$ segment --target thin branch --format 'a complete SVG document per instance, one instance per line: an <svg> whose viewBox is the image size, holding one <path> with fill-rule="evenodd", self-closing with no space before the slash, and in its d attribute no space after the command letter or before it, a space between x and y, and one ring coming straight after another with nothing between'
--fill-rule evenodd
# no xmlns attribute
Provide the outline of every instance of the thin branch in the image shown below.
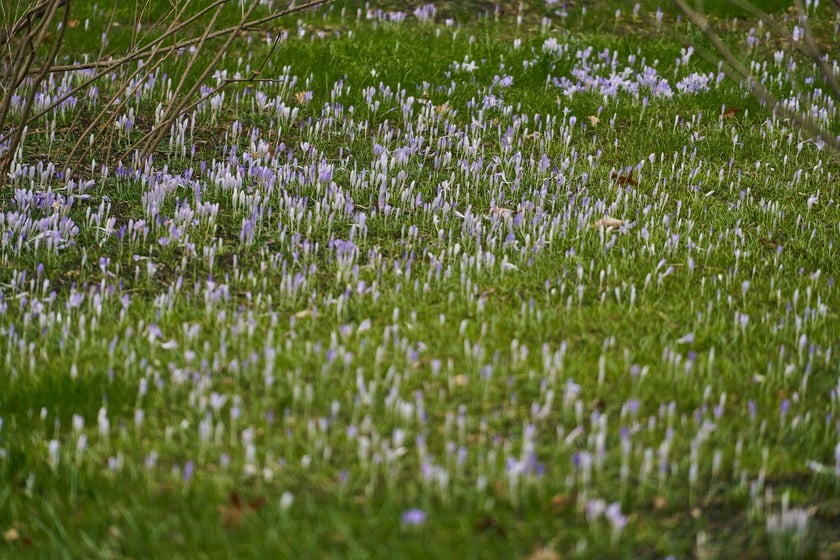
<svg viewBox="0 0 840 560"><path fill-rule="evenodd" d="M199 42L192 54L190 61L186 64L186 69L182 74L180 79L172 94L173 99L177 98L180 94L186 83L187 78L197 59L201 52L210 31L214 26L217 19L221 12L223 6L219 6L213 15L203 34L199 38ZM163 122L169 121L173 114L177 113L178 110L173 103L164 115Z"/></svg>
<svg viewBox="0 0 840 560"><path fill-rule="evenodd" d="M204 81L217 66L229 47L258 5L257 1L253 2L240 21L239 25L232 30L221 49L216 54L212 61L207 65L192 87L183 98L179 99L175 105L171 106L166 116L161 122L159 127L155 127L145 138L141 152L141 161L147 158L168 129L181 114L181 110L187 102L201 86ZM202 45L204 40L209 33L205 33L199 45ZM196 52L200 51L199 47Z"/></svg>
<svg viewBox="0 0 840 560"><path fill-rule="evenodd" d="M327 4L332 0L314 0L298 5L290 2L282 9L263 17L251 19L258 2L252 3L237 24L217 30L213 28L223 6L232 0L216 0L185 19L181 19L191 0L182 1L157 22L170 21L164 32L141 47L137 47L138 29L132 30L132 51L120 57L106 59L103 50L99 59L89 63L55 64L58 51L63 41L69 15L69 0L42 0L29 8L10 26L5 24L1 38L7 41L0 48L9 48L0 91L0 128L9 121L12 94L28 80L28 92L21 117L6 135L0 132L0 143L10 139L10 152L0 160L0 171L7 171L27 126L53 111L68 99L77 95L92 84L130 63L146 60L147 64L141 64L113 87L127 92L107 102L77 138L65 162L66 169L90 152L91 146L83 148L91 134L97 135L97 146L105 146L106 160L110 151L115 121L121 110L147 79L165 60L177 52L194 46L194 51L187 65L187 73L197 62L211 40L224 37L224 41L211 62L204 66L193 84L186 93L187 74L182 76L163 116L150 131L132 145L129 151L142 147L137 155L142 159L148 158L177 119L226 86L236 81L272 81L257 78L279 43L279 38L275 38L274 44L250 79L223 80L207 94L190 103L237 36L246 31L253 31L281 17ZM35 96L41 83L50 74L80 71L93 68L94 73L32 114ZM63 23L48 60L33 70L38 50L46 37L45 31L62 5L65 9ZM215 9L214 14L200 36L178 40L177 35ZM40 18L40 25L33 29L33 24ZM5 179L5 173L0 179L0 185ZM171 38L172 44L164 45ZM28 29L24 37L19 36Z"/></svg>
<svg viewBox="0 0 840 560"><path fill-rule="evenodd" d="M207 35L207 39L214 39L230 34L235 30L244 31L255 31L265 24L284 16L322 6L331 2L333 0L313 0L304 4L292 6L283 10L252 21L241 27L233 26L212 32ZM114 68L126 63L140 59L148 55L153 45L149 44L136 51L118 58L114 58L106 60L97 60L86 63L77 63L66 65L57 65L52 67L50 72L55 73L107 67ZM199 42L200 38L192 38L177 43L160 50L160 54L170 51L181 51ZM192 17L181 24L178 29L182 29L196 18ZM221 3L226 3L231 0L216 0L211 7ZM159 43L164 37L159 37L152 43ZM207 7L201 11L206 14ZM30 72L35 73L37 69Z"/></svg>
<svg viewBox="0 0 840 560"><path fill-rule="evenodd" d="M801 41L795 40L791 32L780 25L768 14L760 9L750 2L745 0L730 0L736 5L749 12L760 20L766 25L779 37L793 45L797 50L817 64L822 74L832 91L834 97L840 100L840 85L833 70L828 64L816 43L813 34L805 8L800 0L795 0L794 5L797 15L798 22L802 27L804 35Z"/></svg>
<svg viewBox="0 0 840 560"><path fill-rule="evenodd" d="M37 120L71 97L77 95L81 90L135 58L130 59L118 59L109 61L107 66L95 74L67 92L30 119L32 121ZM169 29L164 35L168 36L182 28L187 23L175 24L183 13L185 5L174 17ZM154 59L159 52L160 42L160 38L152 43L152 50L148 58ZM165 49L159 53L163 55L162 61L169 57L176 49ZM229 0L217 0L214 4L202 10L201 14L205 13L214 6L220 5ZM123 83L128 83L140 71L140 67L135 72L126 79ZM79 69L90 69L85 65L78 65ZM71 157L79 145L78 141L71 153ZM154 67L158 66L159 62L152 66ZM0 123L5 121L0 117ZM193 21L193 17L186 21ZM51 71L56 72L55 67ZM4 138L0 135L0 141Z"/></svg>
<svg viewBox="0 0 840 560"><path fill-rule="evenodd" d="M9 146L9 157L0 162L0 186L4 183L17 149L21 141L25 127L23 123L27 123L30 111L39 87L49 72L49 65L56 57L63 40L69 17L69 5L67 1L59 0L49 5L49 10L39 26L37 37L32 45L33 54L46 38L48 27L55 17L60 6L64 8L63 16L58 35L51 49L46 62L41 71L36 77L25 102L22 115L22 124L14 129ZM6 97L11 98L12 92Z"/></svg>
<svg viewBox="0 0 840 560"><path fill-rule="evenodd" d="M733 54L710 25L706 17L692 9L684 0L674 0L689 20L703 31L725 63L722 68L725 74L734 81L745 83L754 97L763 105L770 108L776 113L791 120L798 129L814 137L818 137L830 148L834 155L840 157L840 140L829 131L824 130L819 124L780 103L771 92L764 87L752 74L748 68Z"/></svg>

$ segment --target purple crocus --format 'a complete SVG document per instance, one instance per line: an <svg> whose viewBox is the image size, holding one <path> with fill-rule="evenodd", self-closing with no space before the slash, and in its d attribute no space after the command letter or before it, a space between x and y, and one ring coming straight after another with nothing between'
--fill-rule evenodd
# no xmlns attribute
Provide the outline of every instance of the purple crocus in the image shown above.
<svg viewBox="0 0 840 560"><path fill-rule="evenodd" d="M427 516L426 512L421 509L415 508L403 512L401 518L402 524L406 525L415 526L419 526L424 524Z"/></svg>

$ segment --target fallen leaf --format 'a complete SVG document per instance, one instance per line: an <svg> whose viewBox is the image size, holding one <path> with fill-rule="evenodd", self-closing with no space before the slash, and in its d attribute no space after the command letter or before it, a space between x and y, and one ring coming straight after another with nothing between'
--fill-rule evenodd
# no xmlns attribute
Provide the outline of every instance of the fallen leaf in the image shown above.
<svg viewBox="0 0 840 560"><path fill-rule="evenodd" d="M451 108L448 102L445 102L441 104L436 106L435 109L436 113L440 114L450 112Z"/></svg>
<svg viewBox="0 0 840 560"><path fill-rule="evenodd" d="M497 497L501 499L506 499L507 494L504 481L500 479L497 479L494 485L494 491Z"/></svg>
<svg viewBox="0 0 840 560"><path fill-rule="evenodd" d="M304 105L308 103L310 96L311 92L307 91L299 91L295 93L295 98L298 104Z"/></svg>
<svg viewBox="0 0 840 560"><path fill-rule="evenodd" d="M489 212L490 216L498 216L504 219L508 219L512 217L513 213L511 209L500 207L495 206L490 208Z"/></svg>
<svg viewBox="0 0 840 560"><path fill-rule="evenodd" d="M3 533L3 537L6 542L14 542L16 541L21 537L17 529L13 527L9 529Z"/></svg>
<svg viewBox="0 0 840 560"><path fill-rule="evenodd" d="M560 556L557 552L550 548L546 548L541 546L535 546L533 553L527 556L523 557L523 560L560 560Z"/></svg>
<svg viewBox="0 0 840 560"><path fill-rule="evenodd" d="M253 511L257 511L263 507L266 503L266 499L265 496L258 496L248 502L248 507Z"/></svg>
<svg viewBox="0 0 840 560"><path fill-rule="evenodd" d="M742 109L731 107L729 108L728 108L723 112L721 116L725 119L734 118L736 114L742 111Z"/></svg>
<svg viewBox="0 0 840 560"><path fill-rule="evenodd" d="M628 184L632 186L637 186L638 182L632 177L632 170L625 175L623 175L614 172L610 174L611 179L616 181L619 185L623 185Z"/></svg>
<svg viewBox="0 0 840 560"><path fill-rule="evenodd" d="M778 247L778 243L772 239L763 237L762 237L758 240L761 245L768 247L772 249L776 249Z"/></svg>
<svg viewBox="0 0 840 560"><path fill-rule="evenodd" d="M474 528L477 533L485 533L492 532L503 536L506 535L506 530L502 524L494 517L488 515L477 522Z"/></svg>
<svg viewBox="0 0 840 560"><path fill-rule="evenodd" d="M219 505L218 510L220 515L220 519L222 523L227 529L232 530L238 529L242 522L242 518L243 514L242 510L233 508L223 505Z"/></svg>
<svg viewBox="0 0 840 560"><path fill-rule="evenodd" d="M251 500L245 505L236 491L230 493L229 501L229 505L222 504L218 506L221 521L227 528L232 530L240 527L245 516L251 512L260 510L266 504L266 498L263 496L259 496Z"/></svg>
<svg viewBox="0 0 840 560"><path fill-rule="evenodd" d="M593 115L591 115L587 117L590 121L593 127L597 126L600 122L600 120L597 116Z"/></svg>
<svg viewBox="0 0 840 560"><path fill-rule="evenodd" d="M660 510L664 509L667 505L667 501L664 497L660 496L658 496L654 498L653 505L655 510Z"/></svg>
<svg viewBox="0 0 840 560"><path fill-rule="evenodd" d="M73 19L68 21L68 27L70 28L74 28L78 26L79 21L75 19Z"/></svg>
<svg viewBox="0 0 840 560"><path fill-rule="evenodd" d="M306 309L293 313L293 317L300 319L301 318L306 318L311 317L312 313L311 309Z"/></svg>
<svg viewBox="0 0 840 560"><path fill-rule="evenodd" d="M568 500L565 494L556 494L551 500L551 507L555 513L560 514L564 513L567 509L568 505Z"/></svg>
<svg viewBox="0 0 840 560"><path fill-rule="evenodd" d="M613 228L619 228L626 223L622 220L610 217L611 216L606 216L603 218L598 220L591 225L592 229Z"/></svg>

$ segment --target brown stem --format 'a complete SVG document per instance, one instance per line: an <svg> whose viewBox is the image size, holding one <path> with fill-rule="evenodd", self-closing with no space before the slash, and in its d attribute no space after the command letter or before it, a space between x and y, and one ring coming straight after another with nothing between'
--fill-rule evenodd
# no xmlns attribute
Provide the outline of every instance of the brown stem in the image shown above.
<svg viewBox="0 0 840 560"><path fill-rule="evenodd" d="M0 163L0 187L4 184L15 153L21 141L27 120L38 89L49 72L49 65L54 61L62 42L69 18L69 1L63 0L58 0L50 5L47 14L43 19L39 28L37 37L32 46L33 54L46 38L49 25L55 17L59 7L64 6L62 22L57 38L41 71L36 77L27 96L22 113L22 124L14 129L9 146L9 157L5 158ZM10 91L8 98L12 97Z"/></svg>

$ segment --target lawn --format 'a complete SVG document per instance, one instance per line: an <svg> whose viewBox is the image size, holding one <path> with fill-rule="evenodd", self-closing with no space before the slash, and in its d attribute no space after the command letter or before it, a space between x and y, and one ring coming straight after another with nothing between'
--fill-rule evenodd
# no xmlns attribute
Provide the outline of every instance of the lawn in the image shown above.
<svg viewBox="0 0 840 560"><path fill-rule="evenodd" d="M226 84L178 119L146 162L131 154L185 74L185 85L199 80L188 49L172 54L129 93L115 86L135 62L60 104L29 128L0 198L0 557L95 558L732 558L840 558L840 339L838 159L722 74L705 37L667 2L508 2L337 2L242 33L229 47L200 91ZM808 62L739 9L708 1L711 22L771 91L837 132L838 107ZM128 50L140 26L153 35L160 13L74 2L59 65ZM43 107L91 74L91 69L54 74L34 99ZM818 43L836 46L838 13L824 5L809 8ZM87 122L114 109L108 135L86 137ZM784 1L765 6L786 29L796 25ZM75 171L63 167L77 142L86 153ZM234 22L241 7L230 6L218 21Z"/></svg>

